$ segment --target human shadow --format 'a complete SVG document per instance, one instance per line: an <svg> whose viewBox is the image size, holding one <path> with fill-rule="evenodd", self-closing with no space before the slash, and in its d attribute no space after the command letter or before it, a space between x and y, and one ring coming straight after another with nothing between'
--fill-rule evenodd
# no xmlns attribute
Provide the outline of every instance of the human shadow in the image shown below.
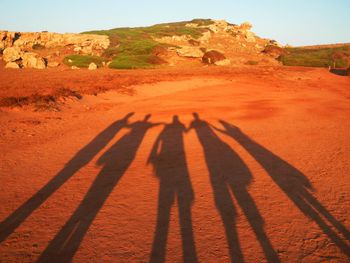
<svg viewBox="0 0 350 263"><path fill-rule="evenodd" d="M243 146L265 170L273 180L288 197L298 208L304 215L310 218L317 223L321 230L348 256L350 256L350 248L326 222L323 218L324 218L344 236L348 240L350 240L350 231L334 217L331 214L311 193L312 185L306 176L300 171L255 141L245 134L237 127L220 119L220 123L224 126L224 130L217 129L230 136Z"/></svg>
<svg viewBox="0 0 350 263"><path fill-rule="evenodd" d="M237 201L253 230L263 250L267 260L270 262L280 262L279 258L267 236L264 229L264 221L253 199L247 189L252 179L252 175L249 169L236 152L227 144L218 137L209 123L200 119L198 113L193 113L194 119L191 124L189 129L194 129L203 148L206 163L208 168L211 184L213 189L215 204L220 214L225 230L230 254L231 262L244 262L244 260L239 241L237 231L237 213L231 195L232 194Z"/></svg>
<svg viewBox="0 0 350 263"><path fill-rule="evenodd" d="M38 260L38 262L71 262L82 240L99 211L117 184L132 162L141 143L148 129L156 125L148 121L151 115L146 115L144 120L135 122L126 126L131 130L121 138L104 153L98 160L98 165L104 165L87 192L83 200L70 218L49 244Z"/></svg>
<svg viewBox="0 0 350 263"><path fill-rule="evenodd" d="M113 123L99 134L78 152L75 155L64 167L64 168L60 171L45 185L24 203L19 207L3 221L0 224L0 243L4 241L10 234L14 232L17 227L23 222L40 206L79 170L91 161L110 141L121 129L127 126L129 118L135 113L130 112L123 118Z"/></svg>
<svg viewBox="0 0 350 263"><path fill-rule="evenodd" d="M171 209L174 204L175 200L177 200L179 212L180 228L182 240L183 262L198 262L196 253L194 237L192 226L192 222L191 207L194 199L194 195L188 171L185 153L183 136L186 129L177 116L173 116L173 121L166 125L156 140L151 151L148 162L153 165L154 171L160 182L158 200L158 209L156 229L150 258L150 262L165 262L167 237L168 237Z"/></svg>

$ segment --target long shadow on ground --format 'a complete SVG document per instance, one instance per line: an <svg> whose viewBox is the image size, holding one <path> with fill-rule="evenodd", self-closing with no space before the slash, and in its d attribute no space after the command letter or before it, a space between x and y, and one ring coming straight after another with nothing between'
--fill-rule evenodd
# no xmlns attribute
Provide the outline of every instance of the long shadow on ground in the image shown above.
<svg viewBox="0 0 350 263"><path fill-rule="evenodd" d="M195 247L194 237L192 227L191 205L194 199L194 195L189 175L185 154L183 134L186 130L185 126L180 122L177 116L174 116L172 123L166 124L163 130L156 140L152 149L148 162L152 164L154 168L155 174L159 179L160 183L158 201L158 213L157 222L152 250L150 258L150 262L165 262L166 246L169 229L170 217L171 209L176 199L178 204L181 234L182 240L183 262L198 262Z"/></svg>
<svg viewBox="0 0 350 263"><path fill-rule="evenodd" d="M208 168L210 179L214 194L214 198L216 206L220 214L225 229L231 260L233 262L244 262L244 260L239 241L237 231L237 213L230 193L232 193L244 213L256 236L263 250L266 257L269 262L280 262L279 258L267 236L264 229L264 221L254 201L250 195L247 189L252 179L252 174L246 165L236 152L232 150L230 146L224 142L217 136L208 122L200 119L198 114L194 113L194 119L190 127L194 129L204 150L205 160Z"/></svg>
<svg viewBox="0 0 350 263"><path fill-rule="evenodd" d="M225 121L221 120L221 123L226 130L220 130L234 139L244 147L266 171L280 188L297 207L302 213L316 222L322 231L348 256L350 256L350 248L342 239L328 224L332 225L335 228L348 240L350 240L350 232L335 218L331 214L311 193L312 185L304 174L276 155L264 147L253 140L245 134L237 127Z"/></svg>
<svg viewBox="0 0 350 263"><path fill-rule="evenodd" d="M29 199L19 207L0 224L0 242L2 242L23 222L41 205L53 194L78 171L91 161L110 141L120 130L128 125L128 120L134 113L130 112L123 119L116 121L99 134L89 143L83 148L66 164L64 168L55 175L51 180Z"/></svg>
<svg viewBox="0 0 350 263"><path fill-rule="evenodd" d="M148 121L151 115L147 115L144 120L138 121L128 125L130 131L120 139L103 154L97 162L103 167L90 188L79 206L70 218L41 255L37 262L70 262L78 249L81 242L91 224L106 200L132 162L141 143L148 129L156 125Z"/></svg>

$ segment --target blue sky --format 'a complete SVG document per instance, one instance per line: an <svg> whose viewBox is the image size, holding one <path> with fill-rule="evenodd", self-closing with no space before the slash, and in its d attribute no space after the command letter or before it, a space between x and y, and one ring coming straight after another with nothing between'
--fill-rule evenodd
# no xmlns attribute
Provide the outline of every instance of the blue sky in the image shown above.
<svg viewBox="0 0 350 263"><path fill-rule="evenodd" d="M40 0L0 0L1 11L0 20L0 29L19 31L40 31L45 30L59 32L78 32L95 29L105 29L129 26L145 26L165 22L171 22L203 18L224 19L237 24L249 20L253 25L253 31L260 36L274 39L284 44L300 45L330 43L339 43L350 42L350 0L244 0L239 1L233 0L153 0Z"/></svg>

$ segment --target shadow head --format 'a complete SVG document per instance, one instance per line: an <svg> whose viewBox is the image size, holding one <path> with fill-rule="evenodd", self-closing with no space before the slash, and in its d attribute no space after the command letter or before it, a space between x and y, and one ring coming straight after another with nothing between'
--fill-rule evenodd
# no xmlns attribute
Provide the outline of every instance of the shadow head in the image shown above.
<svg viewBox="0 0 350 263"><path fill-rule="evenodd" d="M148 121L151 117L151 114L147 114L146 116L145 114L144 121Z"/></svg>
<svg viewBox="0 0 350 263"><path fill-rule="evenodd" d="M195 120L199 120L200 118L199 119L199 114L197 112L193 112L192 114Z"/></svg>

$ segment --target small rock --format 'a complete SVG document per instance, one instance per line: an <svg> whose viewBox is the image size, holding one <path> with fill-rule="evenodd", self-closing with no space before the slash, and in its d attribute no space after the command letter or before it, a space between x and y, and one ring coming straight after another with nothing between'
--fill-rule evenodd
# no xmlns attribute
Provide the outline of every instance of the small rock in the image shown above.
<svg viewBox="0 0 350 263"><path fill-rule="evenodd" d="M76 66L72 66L71 69L76 70L76 69L80 69L80 68Z"/></svg>
<svg viewBox="0 0 350 263"><path fill-rule="evenodd" d="M88 69L91 70L96 70L97 69L97 65L96 64L92 62L91 64L90 62Z"/></svg>
<svg viewBox="0 0 350 263"><path fill-rule="evenodd" d="M76 47L72 50L75 52L79 52L83 49L80 47Z"/></svg>
<svg viewBox="0 0 350 263"><path fill-rule="evenodd" d="M8 62L5 67L6 68L15 69L19 69L20 68L18 64L14 62Z"/></svg>
<svg viewBox="0 0 350 263"><path fill-rule="evenodd" d="M225 60L218 61L214 63L215 65L222 66L227 66L231 64L231 61L228 59L223 59Z"/></svg>
<svg viewBox="0 0 350 263"><path fill-rule="evenodd" d="M48 62L48 67L53 68L57 67L61 64L59 62L51 61L52 62Z"/></svg>

